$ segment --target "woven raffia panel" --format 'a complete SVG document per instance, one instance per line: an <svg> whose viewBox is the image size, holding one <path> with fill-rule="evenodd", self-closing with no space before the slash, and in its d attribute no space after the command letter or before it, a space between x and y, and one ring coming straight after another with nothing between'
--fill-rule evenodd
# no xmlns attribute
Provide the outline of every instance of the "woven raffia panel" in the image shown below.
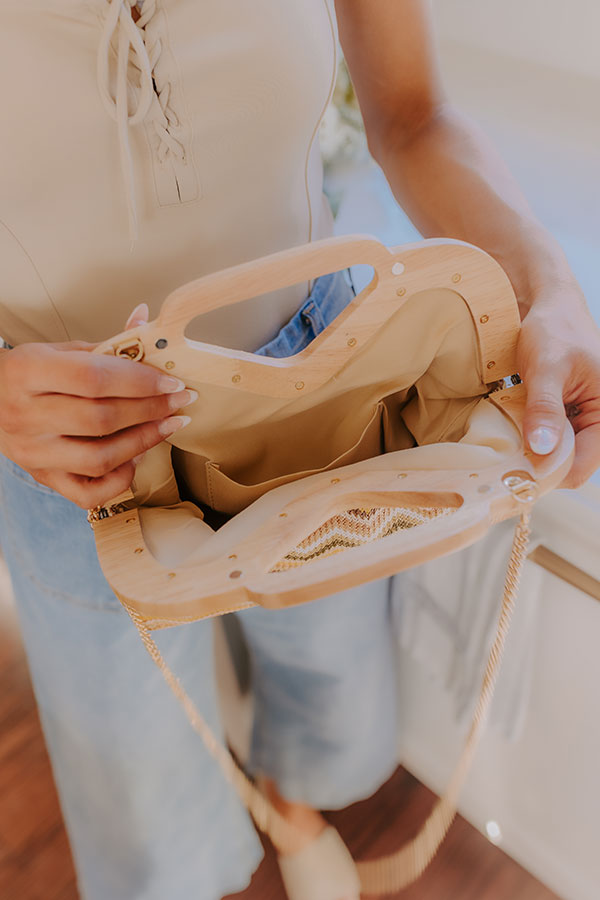
<svg viewBox="0 0 600 900"><path fill-rule="evenodd" d="M279 572L298 567L316 559L320 559L356 547L366 544L400 531L417 527L441 516L447 516L457 510L450 507L413 508L395 507L377 507L368 509L357 508L344 511L330 518L290 551L268 571Z"/></svg>

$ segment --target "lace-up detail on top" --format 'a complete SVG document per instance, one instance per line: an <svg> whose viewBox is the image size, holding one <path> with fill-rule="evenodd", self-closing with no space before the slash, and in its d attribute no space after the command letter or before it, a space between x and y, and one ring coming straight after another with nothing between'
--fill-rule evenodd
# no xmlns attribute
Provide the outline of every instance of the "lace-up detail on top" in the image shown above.
<svg viewBox="0 0 600 900"><path fill-rule="evenodd" d="M186 161L185 146L171 133L181 125L171 105L172 83L156 70L163 51L161 38L147 30L157 11L157 0L144 0L139 20L134 21L132 10L137 0L107 0L108 7L98 51L97 66L98 87L105 109L117 123L122 173L126 189L131 243L137 239L138 229L133 162L128 128L144 121L152 108L153 112L151 121L158 138L157 156L161 165L171 156L182 163ZM111 89L111 66L113 41L116 37L117 64L114 97ZM131 66L138 72L136 83L130 79Z"/></svg>

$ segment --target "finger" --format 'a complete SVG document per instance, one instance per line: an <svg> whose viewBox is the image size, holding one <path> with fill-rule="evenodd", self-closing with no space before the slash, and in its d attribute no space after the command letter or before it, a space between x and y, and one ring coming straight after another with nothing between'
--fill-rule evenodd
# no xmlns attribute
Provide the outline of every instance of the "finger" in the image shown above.
<svg viewBox="0 0 600 900"><path fill-rule="evenodd" d="M176 392L184 389L185 385L180 379L166 375L151 366L126 359L103 355L97 355L84 351L62 352L43 344L28 344L14 359L9 372L10 383L9 388L36 394L54 393L74 395L91 398L104 397L146 397Z"/></svg>
<svg viewBox="0 0 600 900"><path fill-rule="evenodd" d="M77 436L99 437L113 434L133 426L166 418L194 402L198 396L196 391L186 390L175 393L145 398L100 398L92 399L56 394L34 396L26 395L27 401L11 410L11 415L6 417L3 428L7 434Z"/></svg>
<svg viewBox="0 0 600 900"><path fill-rule="evenodd" d="M593 475L600 465L600 423L586 427L575 436L575 458L571 470L559 487L573 489L579 487Z"/></svg>
<svg viewBox="0 0 600 900"><path fill-rule="evenodd" d="M130 461L101 477L97 478L92 478L54 470L35 470L30 473L41 483L51 488L82 508L88 509L105 504L129 488L133 480L135 469L134 464Z"/></svg>
<svg viewBox="0 0 600 900"><path fill-rule="evenodd" d="M163 420L132 427L105 438L92 438L62 437L53 442L54 452L60 456L60 468L71 473L96 478L104 476L124 463L144 453L189 423L191 419L187 416L174 416Z"/></svg>
<svg viewBox="0 0 600 900"><path fill-rule="evenodd" d="M76 350L90 352L99 344L82 341L69 341L71 342L53 343L52 346L55 350L64 351L72 351Z"/></svg>
<svg viewBox="0 0 600 900"><path fill-rule="evenodd" d="M527 400L523 423L525 438L531 450L538 455L547 455L555 449L559 442L562 435L567 421L563 401L563 381L557 373L538 369L533 375L526 378L525 383L527 390Z"/></svg>
<svg viewBox="0 0 600 900"><path fill-rule="evenodd" d="M129 317L125 326L125 331L141 325L147 324L149 319L149 308L146 302L142 302L132 312Z"/></svg>

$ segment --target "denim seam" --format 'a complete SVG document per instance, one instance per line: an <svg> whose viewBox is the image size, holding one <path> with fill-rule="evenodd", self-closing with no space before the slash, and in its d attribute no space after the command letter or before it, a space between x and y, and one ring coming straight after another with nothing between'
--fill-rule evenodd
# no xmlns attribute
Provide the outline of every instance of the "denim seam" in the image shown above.
<svg viewBox="0 0 600 900"><path fill-rule="evenodd" d="M310 308L302 311L302 315L308 319L316 336L325 329L326 325L320 308L317 303L312 302Z"/></svg>

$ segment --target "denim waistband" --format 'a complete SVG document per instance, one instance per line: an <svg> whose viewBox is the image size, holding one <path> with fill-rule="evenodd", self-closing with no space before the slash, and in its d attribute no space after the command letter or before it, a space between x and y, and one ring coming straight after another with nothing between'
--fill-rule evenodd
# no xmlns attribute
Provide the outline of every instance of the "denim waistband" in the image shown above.
<svg viewBox="0 0 600 900"><path fill-rule="evenodd" d="M288 357L298 353L310 344L312 340L328 326L355 296L355 292L349 268L334 273L319 277L314 283L310 294L296 312L273 339L254 352L258 355L274 357Z"/></svg>

